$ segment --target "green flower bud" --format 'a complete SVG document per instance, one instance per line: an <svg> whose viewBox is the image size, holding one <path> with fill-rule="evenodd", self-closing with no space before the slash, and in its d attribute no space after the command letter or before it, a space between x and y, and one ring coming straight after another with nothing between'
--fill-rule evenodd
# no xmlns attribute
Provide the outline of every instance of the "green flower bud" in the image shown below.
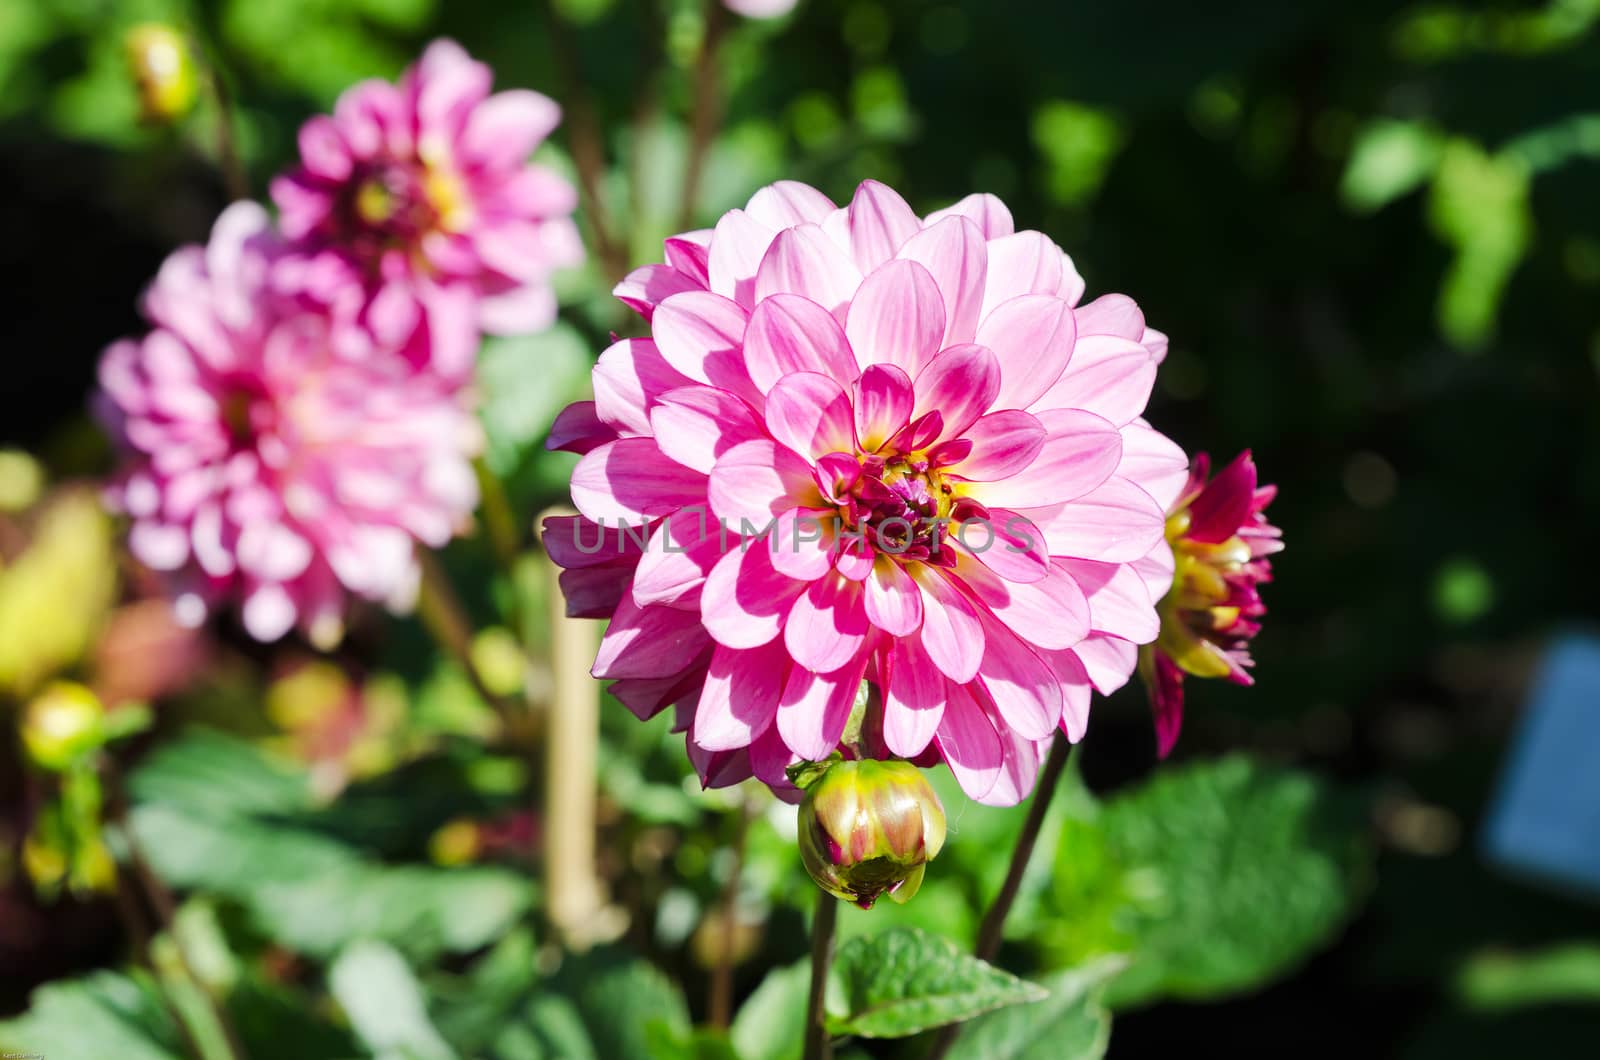
<svg viewBox="0 0 1600 1060"><path fill-rule="evenodd" d="M805 867L817 884L832 895L869 909L883 893L903 904L916 894L922 880L926 863L938 854L945 839L946 823L942 804L918 768L905 761L836 761L808 785L799 813L799 846Z"/></svg>
<svg viewBox="0 0 1600 1060"><path fill-rule="evenodd" d="M145 23L131 29L125 38L124 45L129 72L138 90L143 120L152 123L169 122L181 117L194 105L198 92L198 80L189 48L181 35L171 27L160 23Z"/></svg>
<svg viewBox="0 0 1600 1060"><path fill-rule="evenodd" d="M86 754L98 748L104 741L104 709L99 699L90 689L72 682L58 681L48 686L28 704L22 722L22 738L30 758L42 768L57 772L65 770Z"/></svg>

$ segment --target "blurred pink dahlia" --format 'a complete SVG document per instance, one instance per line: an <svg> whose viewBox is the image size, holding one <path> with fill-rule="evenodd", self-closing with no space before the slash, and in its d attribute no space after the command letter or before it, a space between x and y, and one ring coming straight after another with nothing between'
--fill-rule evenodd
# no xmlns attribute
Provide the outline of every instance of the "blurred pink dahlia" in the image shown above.
<svg viewBox="0 0 1600 1060"><path fill-rule="evenodd" d="M552 521L544 537L564 573L572 613L611 618L594 670L641 717L676 704L693 759L708 784L730 783L751 774L782 789L787 765L835 751L864 679L875 690L865 727L873 755L945 761L971 798L1006 805L1025 797L1054 732L1083 736L1092 688L1109 691L1128 680L1139 646L1159 633L1154 601L1171 585L1172 561L1162 525L1188 474L1185 454L1140 419L1166 344L1128 297L1113 294L1079 305L1084 285L1064 252L1039 232L1017 232L999 199L978 194L922 219L891 189L869 180L842 210L813 188L789 182L768 186L709 230L668 239L665 263L630 274L616 292L650 321L651 337L617 341L594 369L595 402L571 406L557 422L552 445L584 453L571 487L581 518Z"/></svg>
<svg viewBox="0 0 1600 1060"><path fill-rule="evenodd" d="M435 41L397 85L373 79L343 93L332 116L313 117L299 130L300 166L273 181L271 189L290 248L277 265L275 282L286 291L331 308L338 323L332 336L340 354L359 357L376 348L400 350L413 362L459 380L470 371L481 331L500 334L536 331L553 321L557 306L549 282L551 271L582 261L582 244L571 216L577 197L566 179L527 158L560 121L560 109L551 99L532 91L512 90L490 95L492 72L450 40Z"/></svg>
<svg viewBox="0 0 1600 1060"><path fill-rule="evenodd" d="M1282 550L1281 530L1268 522L1264 511L1278 492L1276 486L1258 486L1257 469L1247 449L1212 479L1208 453L1197 455L1192 471L1167 520L1166 536L1174 552L1175 570L1171 585L1160 601L1161 628L1158 640L1141 650L1140 669L1151 698L1160 756L1165 757L1176 743L1182 723L1185 674L1208 678L1224 677L1242 686L1255 683L1247 669L1254 664L1248 649L1266 612L1258 586L1273 579L1269 556Z"/></svg>
<svg viewBox="0 0 1600 1060"><path fill-rule="evenodd" d="M141 340L123 340L109 347L100 364L97 410L125 460L109 493L112 506L131 517L130 548L138 559L169 579L180 619L195 624L219 601L238 601L246 631L263 641L276 639L297 625L324 645L339 637L346 594L403 606L416 584L415 542L442 546L473 509L477 488L469 459L479 441L476 424L457 392L430 376L413 374L398 357L353 361L333 356L328 318L287 303L271 289L269 274L281 248L261 207L239 202L220 215L208 245L183 247L168 258L144 298L143 309L154 329Z"/></svg>

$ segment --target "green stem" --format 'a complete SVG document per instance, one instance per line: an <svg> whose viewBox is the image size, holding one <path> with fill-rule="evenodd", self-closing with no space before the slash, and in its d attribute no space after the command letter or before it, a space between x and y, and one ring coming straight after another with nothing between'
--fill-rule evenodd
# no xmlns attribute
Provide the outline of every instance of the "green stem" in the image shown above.
<svg viewBox="0 0 1600 1060"><path fill-rule="evenodd" d="M839 900L827 893L819 890L813 926L811 975L804 1042L803 1060L828 1060L831 1054L829 1038L825 1024L825 1002L828 973L832 961Z"/></svg>
<svg viewBox="0 0 1600 1060"><path fill-rule="evenodd" d="M721 0L706 0L703 35L695 63L691 125L691 139L680 210L679 228L685 230L693 226L702 178L708 156L721 124L723 109L719 71L721 46L731 19Z"/></svg>

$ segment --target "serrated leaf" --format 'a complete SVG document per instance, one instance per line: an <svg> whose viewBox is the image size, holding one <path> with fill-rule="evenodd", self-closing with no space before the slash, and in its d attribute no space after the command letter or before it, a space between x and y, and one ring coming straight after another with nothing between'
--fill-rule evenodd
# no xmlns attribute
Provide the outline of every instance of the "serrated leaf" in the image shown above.
<svg viewBox="0 0 1600 1060"><path fill-rule="evenodd" d="M830 973L827 1010L829 1032L875 1038L905 1037L938 1026L968 1019L1005 1006L1038 1001L1049 995L1044 989L973 957L949 941L914 928L898 928L873 937L853 938L840 947Z"/></svg>
<svg viewBox="0 0 1600 1060"><path fill-rule="evenodd" d="M981 1016L965 1027L950 1054L951 1060L1100 1060L1108 1047L1112 1020L1101 1000L1106 982L1127 965L1122 957L1104 958L1085 966L1057 973L1040 983L1049 990L1049 997L1036 1004L1016 1006Z"/></svg>
<svg viewBox="0 0 1600 1060"><path fill-rule="evenodd" d="M810 961L802 960L791 965L770 971L738 1011L731 1026L731 1040L742 1060L797 1060L801 1056L810 973Z"/></svg>
<svg viewBox="0 0 1600 1060"><path fill-rule="evenodd" d="M27 1014L0 1023L0 1053L63 1057L114 1057L118 1060L177 1060L185 1054L179 1034L162 1004L157 988L143 975L133 978L106 971L80 979L49 984L34 991Z"/></svg>
<svg viewBox="0 0 1600 1060"><path fill-rule="evenodd" d="M329 987L365 1046L378 1060L455 1060L455 1053L436 1031L428 1017L423 993L410 968L391 946L370 940L354 943L340 954L329 971Z"/></svg>

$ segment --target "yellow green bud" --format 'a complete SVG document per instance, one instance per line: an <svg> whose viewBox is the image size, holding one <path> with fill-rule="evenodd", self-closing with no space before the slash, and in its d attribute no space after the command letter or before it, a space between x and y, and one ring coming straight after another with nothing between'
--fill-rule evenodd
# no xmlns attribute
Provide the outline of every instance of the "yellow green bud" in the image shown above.
<svg viewBox="0 0 1600 1060"><path fill-rule="evenodd" d="M22 722L22 738L30 758L42 768L57 772L65 770L104 743L104 709L97 696L89 689L73 682L57 681L48 686L27 705Z"/></svg>
<svg viewBox="0 0 1600 1060"><path fill-rule="evenodd" d="M198 92L198 81L192 56L184 38L170 26L158 23L146 23L135 27L126 35L124 46L129 71L138 91L144 120L153 123L171 122L181 117L194 105Z"/></svg>
<svg viewBox="0 0 1600 1060"><path fill-rule="evenodd" d="M938 854L944 841L947 826L941 802L921 772L908 761L836 761L808 785L799 813L799 846L806 869L819 886L834 896L868 909L884 893L901 904L913 897L920 886L926 863Z"/></svg>

